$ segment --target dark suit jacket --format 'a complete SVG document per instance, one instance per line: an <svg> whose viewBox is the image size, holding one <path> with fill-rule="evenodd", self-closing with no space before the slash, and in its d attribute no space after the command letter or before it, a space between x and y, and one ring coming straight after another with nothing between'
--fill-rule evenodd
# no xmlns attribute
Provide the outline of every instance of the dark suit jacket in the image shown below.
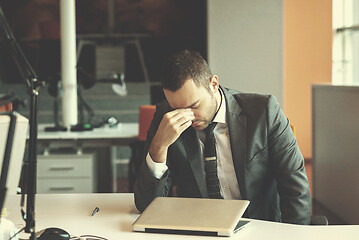
<svg viewBox="0 0 359 240"><path fill-rule="evenodd" d="M240 192L242 198L250 200L250 204L245 214L246 217L265 220L303 224L310 224L311 202L308 182L304 166L304 160L292 131L288 120L283 113L275 97L268 95L246 94L224 88L222 88L226 101L227 117L233 161ZM174 182L179 196L204 198L208 197L207 193L203 159L197 132L190 126L169 148L167 160L168 170L160 180L156 179L144 161L134 187L135 200L136 206L142 212L154 198L160 196L167 196ZM145 153L147 154L149 147L164 114L171 110L169 103L165 101L159 104L148 132Z"/></svg>

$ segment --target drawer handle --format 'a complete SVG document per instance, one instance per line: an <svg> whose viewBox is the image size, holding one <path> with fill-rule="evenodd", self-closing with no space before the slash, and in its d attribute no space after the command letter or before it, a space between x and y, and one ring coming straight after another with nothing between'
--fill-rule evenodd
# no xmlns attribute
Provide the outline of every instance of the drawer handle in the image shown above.
<svg viewBox="0 0 359 240"><path fill-rule="evenodd" d="M63 171L74 170L74 167L72 166L68 167L50 167L49 170L52 171Z"/></svg>
<svg viewBox="0 0 359 240"><path fill-rule="evenodd" d="M74 187L50 187L49 190L54 191L67 191L74 190Z"/></svg>

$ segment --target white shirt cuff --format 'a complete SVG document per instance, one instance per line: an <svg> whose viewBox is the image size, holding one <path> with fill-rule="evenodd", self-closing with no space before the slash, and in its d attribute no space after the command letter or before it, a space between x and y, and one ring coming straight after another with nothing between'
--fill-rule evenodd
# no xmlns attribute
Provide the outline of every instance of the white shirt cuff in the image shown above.
<svg viewBox="0 0 359 240"><path fill-rule="evenodd" d="M163 163L158 163L153 161L149 153L147 153L146 160L146 162L149 168L153 174L157 179L161 179L163 175L164 175L168 168L168 167L165 162Z"/></svg>

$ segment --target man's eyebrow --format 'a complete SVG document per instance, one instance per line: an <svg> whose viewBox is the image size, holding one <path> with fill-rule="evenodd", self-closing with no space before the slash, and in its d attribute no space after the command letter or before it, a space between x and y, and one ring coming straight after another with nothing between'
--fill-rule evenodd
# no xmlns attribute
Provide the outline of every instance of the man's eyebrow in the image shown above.
<svg viewBox="0 0 359 240"><path fill-rule="evenodd" d="M197 101L196 101L192 104L189 106L184 108L190 108L196 105L199 101L198 99Z"/></svg>

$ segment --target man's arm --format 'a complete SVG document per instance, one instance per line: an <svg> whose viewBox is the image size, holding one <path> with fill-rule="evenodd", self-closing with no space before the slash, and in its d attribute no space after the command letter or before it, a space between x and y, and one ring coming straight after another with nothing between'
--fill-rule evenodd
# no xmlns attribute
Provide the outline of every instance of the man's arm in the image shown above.
<svg viewBox="0 0 359 240"><path fill-rule="evenodd" d="M176 109L165 114L162 119L155 135L153 138L149 148L149 153L154 162L161 163L166 162L167 157L167 153L168 147L176 141L183 131L190 127L194 119L194 115L192 109Z"/></svg>
<svg viewBox="0 0 359 240"><path fill-rule="evenodd" d="M268 101L268 109L267 113L268 123L268 135L269 155L271 164L274 164L274 169L277 182L277 186L280 199L280 205L282 216L282 221L287 223L308 224L310 223L311 210L311 202L309 186L304 164L304 160L292 131L288 120L283 113L275 97L271 96Z"/></svg>
<svg viewBox="0 0 359 240"><path fill-rule="evenodd" d="M165 113L158 108L154 116L147 134L147 138L145 146L145 156L150 155L151 159L156 163L166 163L167 159L167 151L169 146L175 142L184 130L191 126L194 116L191 109L178 109ZM171 186L170 169L167 170L160 179L157 179L145 160L143 163L135 183L134 189L135 199L135 203L138 210L142 212L155 197L162 196L167 196Z"/></svg>

